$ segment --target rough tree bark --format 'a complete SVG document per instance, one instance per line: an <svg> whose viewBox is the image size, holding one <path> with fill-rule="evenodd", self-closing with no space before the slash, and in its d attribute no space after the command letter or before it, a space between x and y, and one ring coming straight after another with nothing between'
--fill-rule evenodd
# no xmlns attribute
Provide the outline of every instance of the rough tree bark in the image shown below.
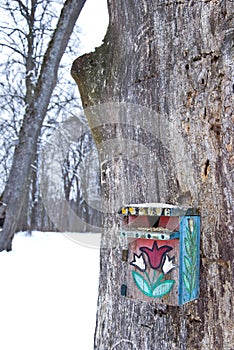
<svg viewBox="0 0 234 350"><path fill-rule="evenodd" d="M44 57L34 96L29 96L29 102L25 114L19 137L19 141L14 153L13 162L12 166L4 193L3 201L7 206L2 208L5 212L5 219L3 229L0 235L0 251L5 250L11 250L11 244L13 237L21 219L22 210L28 197L31 176L32 166L35 159L37 146L37 141L40 134L41 126L46 114L52 92L56 83L59 64L67 45L74 26L86 0L67 0L64 4L58 23Z"/></svg>
<svg viewBox="0 0 234 350"><path fill-rule="evenodd" d="M120 349L177 349L221 349L230 350L234 348L233 327L231 320L233 301L232 297L233 225L233 88L232 78L233 70L233 0L186 1L148 0L143 1L129 0L117 1L109 0L110 23L104 44L93 53L78 58L73 64L72 73L78 84L84 107L88 107L107 102L128 102L149 107L154 111L158 130L157 139L168 151L161 154L169 180L164 181L160 176L156 177L159 154L145 160L144 169L155 178L155 192L150 193L143 189L143 199L147 202L160 200L172 203L183 203L200 207L202 224L201 241L201 276L199 300L177 307L156 304L130 300L120 296L120 288L125 269L121 260L120 246L113 243L116 231L114 220L107 220L102 238L101 255L101 264L97 321L94 347L99 350ZM127 125L123 131L120 126L111 127L113 122L111 112L105 126L93 134L100 152L103 139L114 138L113 133L132 132ZM130 189L135 193L129 193L127 188L121 188L121 179L116 176L111 186L122 190L124 202L128 197L136 201L142 200L139 194L139 185ZM123 169L123 162L115 162L115 174L122 173L133 178L135 170L127 165ZM105 192L111 207L115 207L113 190ZM87 118L92 129L92 115L87 112ZM131 125L131 120L126 112L125 124ZM153 130L154 125L150 117L148 128ZM147 134L145 141L141 134L140 144L147 143ZM115 158L121 159L121 154L116 154Z"/></svg>

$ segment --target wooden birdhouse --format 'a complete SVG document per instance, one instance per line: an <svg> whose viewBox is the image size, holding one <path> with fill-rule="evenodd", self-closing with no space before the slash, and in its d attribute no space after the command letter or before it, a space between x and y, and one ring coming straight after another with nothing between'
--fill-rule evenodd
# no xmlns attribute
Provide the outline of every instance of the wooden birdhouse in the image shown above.
<svg viewBox="0 0 234 350"><path fill-rule="evenodd" d="M121 294L126 297L146 301L156 300L154 302L172 305L181 305L197 298L199 294L200 233L200 217L197 209L191 208L185 208L158 203L149 203L147 204L132 204L122 207L119 212L120 216L119 234L123 245L122 259L127 265L127 273L126 280L122 281Z"/></svg>

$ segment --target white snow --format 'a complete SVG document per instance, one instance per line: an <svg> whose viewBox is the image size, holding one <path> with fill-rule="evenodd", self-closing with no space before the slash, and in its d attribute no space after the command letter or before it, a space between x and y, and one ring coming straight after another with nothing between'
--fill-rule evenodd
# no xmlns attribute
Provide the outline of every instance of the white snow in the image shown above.
<svg viewBox="0 0 234 350"><path fill-rule="evenodd" d="M13 252L0 252L0 316L1 350L14 350L18 349L29 350L92 350L96 318L96 307L98 291L99 259L99 250L82 246L70 240L59 233L52 233L32 232L32 236L27 236L23 233L17 234L13 241Z"/></svg>

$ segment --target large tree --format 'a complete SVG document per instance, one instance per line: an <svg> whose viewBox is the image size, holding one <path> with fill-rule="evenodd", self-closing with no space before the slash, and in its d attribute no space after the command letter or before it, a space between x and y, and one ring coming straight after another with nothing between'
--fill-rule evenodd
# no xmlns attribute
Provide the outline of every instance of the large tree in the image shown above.
<svg viewBox="0 0 234 350"><path fill-rule="evenodd" d="M201 234L201 271L199 300L178 307L142 302L120 296L120 287L125 277L125 264L121 259L121 243L118 239L114 214L107 216L102 237L100 282L95 341L95 349L161 349L220 349L231 350L233 346L233 326L231 320L233 302L232 298L233 224L233 64L233 0L195 1L126 0L120 1L109 0L110 23L104 44L94 52L78 58L73 64L72 73L78 84L87 117L100 153L104 196L110 212L116 209L121 202L139 201L159 201L198 206L201 212L202 227ZM132 145L133 151L130 158L126 155L131 149L120 145ZM146 154L136 163L137 153Z"/></svg>
<svg viewBox="0 0 234 350"><path fill-rule="evenodd" d="M23 209L27 204L32 171L37 152L37 143L41 130L42 124L47 112L51 96L56 84L59 65L67 45L77 19L86 0L67 0L62 4L62 10L54 30L52 24L50 33L44 18L46 15L46 21L54 22L53 11L47 11L48 2L42 2L37 0L33 0L29 2L24 2L20 0L14 0L10 6L8 1L5 6L10 8L9 12L14 21L14 27L10 28L9 24L5 25L4 30L8 30L9 38L4 46L9 48L20 63L25 65L25 108L22 124L19 134L19 140L14 152L12 165L2 200L5 206L0 209L5 212L5 219L3 229L0 236L0 250L11 250L11 242L16 230L19 226ZM46 50L40 50L41 46L41 42L38 38L38 31L40 27L40 35L48 36L49 38ZM26 50L20 51L15 40L15 32L20 41L19 46L21 45ZM25 22L25 28L21 29L16 25L19 20ZM19 86L18 96L21 95ZM43 57L39 56L43 53ZM40 66L37 62L41 62Z"/></svg>

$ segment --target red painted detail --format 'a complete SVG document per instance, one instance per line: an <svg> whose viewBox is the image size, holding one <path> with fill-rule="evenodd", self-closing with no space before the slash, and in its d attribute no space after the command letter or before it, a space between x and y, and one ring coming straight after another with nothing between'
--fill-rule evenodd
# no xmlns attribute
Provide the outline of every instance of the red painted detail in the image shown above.
<svg viewBox="0 0 234 350"><path fill-rule="evenodd" d="M141 247L140 250L145 253L148 257L150 265L153 269L157 269L160 267L162 260L163 257L165 253L170 251L173 249L172 247L167 245L163 245L162 247L158 247L157 242L158 241L154 241L153 244L152 248L145 247Z"/></svg>
<svg viewBox="0 0 234 350"><path fill-rule="evenodd" d="M159 222L159 227L165 228L172 231L179 231L179 217L165 216L161 216Z"/></svg>

